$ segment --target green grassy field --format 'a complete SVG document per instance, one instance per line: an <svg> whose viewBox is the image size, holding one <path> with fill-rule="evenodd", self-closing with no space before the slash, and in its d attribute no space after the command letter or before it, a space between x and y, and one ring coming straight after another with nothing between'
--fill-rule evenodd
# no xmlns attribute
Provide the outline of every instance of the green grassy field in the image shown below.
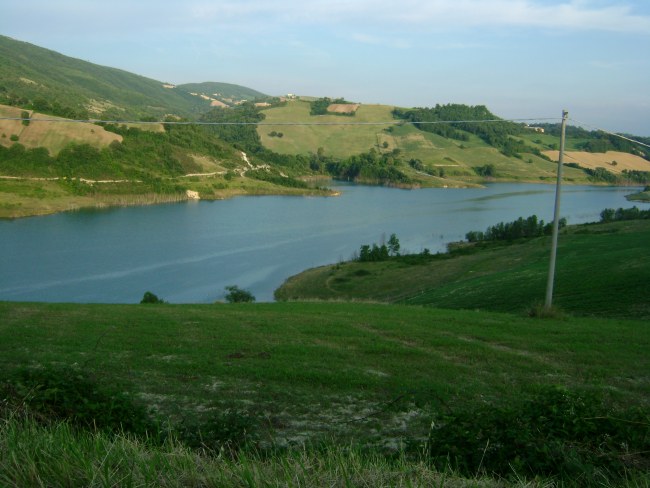
<svg viewBox="0 0 650 488"><path fill-rule="evenodd" d="M424 443L432 421L439 422L451 410L489 405L502 406L532 396L544 385L562 386L571 391L596 393L618 406L647 408L650 397L649 369L650 329L644 321L585 318L535 319L499 313L439 310L425 307L348 303L289 303L226 305L103 305L0 303L0 369L6 379L22 366L34 370L65 367L90 376L100 385L110 385L177 426L206 421L220 412L234 411L248 419L247 429L256 434L261 445L298 449L269 457L246 454L232 463L216 467L209 458L198 457L179 444L155 448L124 438L70 431L64 427L45 428L10 418L0 423L0 447L22 455L23 463L0 461L0 476L43 476L47 484L62 476L105 478L113 475L145 477L157 472L194 478L228 476L272 476L281 485L293 484L285 479L288 468L295 473L301 462L313 466L302 474L317 486L316 479L348 479L348 486L367 486L375 479L387 486L410 486L444 478L417 460L391 462L381 456ZM40 463L45 452L72 457L69 462ZM185 459L194 455L192 466L202 466L198 472L185 464L162 463L161 458ZM331 446L323 450L302 450L302 444ZM460 486L478 486L477 478L458 482ZM100 459L107 459L114 448L113 459L104 467ZM395 477L398 467L406 478ZM349 446L361 446L357 455ZM33 469L25 469L25 462L33 463Z"/></svg>
<svg viewBox="0 0 650 488"><path fill-rule="evenodd" d="M523 313L536 302L544 300L550 249L550 237L541 237L519 243L490 246L483 250L462 255L439 255L410 264L409 257L376 263L349 262L308 270L288 280L276 293L277 299L370 300L416 304L458 309L476 309ZM647 251L647 244L650 238L650 222L641 220L592 225L570 226L560 235L559 243L554 303L571 314L639 318L650 318L650 300L646 292L650 276L650 261Z"/></svg>
<svg viewBox="0 0 650 488"><path fill-rule="evenodd" d="M179 421L187 417L207 415L214 408L243 408L263 417L264 438L287 444L322 438L333 438L395 448L403 441L424 436L433 416L450 406L477 402L502 403L532 392L538 385L563 385L571 388L603 390L625 404L646 405L649 399L650 329L645 321L574 318L562 320L539 320L504 314L436 310L431 308L364 304L291 303L237 305L91 305L0 303L0 370L7 371L18 366L75 365L91 372L104 383L116 384L162 414Z"/></svg>
<svg viewBox="0 0 650 488"><path fill-rule="evenodd" d="M326 126L306 125L302 126L264 125L258 127L258 133L264 145L275 152L287 154L301 154L316 153L319 147L324 147L326 155L342 158L363 152L379 145L379 138L386 126L378 125L352 126L340 125ZM323 124L342 124L348 122L392 122L391 111L393 107L380 105L361 105L354 117L332 115L310 116L310 103L303 101L290 101L285 106L264 110L265 117L264 124L280 124L300 121ZM270 131L283 132L283 138L269 136Z"/></svg>

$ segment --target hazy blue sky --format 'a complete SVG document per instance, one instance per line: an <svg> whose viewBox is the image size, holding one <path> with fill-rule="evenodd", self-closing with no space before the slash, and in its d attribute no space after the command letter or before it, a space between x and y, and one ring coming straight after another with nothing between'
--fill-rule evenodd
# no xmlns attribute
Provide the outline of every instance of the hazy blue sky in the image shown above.
<svg viewBox="0 0 650 488"><path fill-rule="evenodd" d="M485 105L504 118L558 117L566 107L572 119L605 129L650 136L650 0L186 0L23 0L4 4L0 17L0 33L94 63L120 68L159 80L175 83L221 81L244 85L272 95L291 93L344 98L355 101L410 106L429 106L451 102Z"/></svg>

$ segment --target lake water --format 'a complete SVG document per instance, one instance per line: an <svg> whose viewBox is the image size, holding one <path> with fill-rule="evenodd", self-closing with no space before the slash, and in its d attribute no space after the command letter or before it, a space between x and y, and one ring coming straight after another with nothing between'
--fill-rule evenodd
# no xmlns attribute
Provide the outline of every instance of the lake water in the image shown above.
<svg viewBox="0 0 650 488"><path fill-rule="evenodd" d="M199 303L223 300L225 285L235 285L250 290L259 301L273 301L273 292L286 278L307 268L348 259L363 244L377 243L396 232L404 251L419 252L426 247L433 252L444 251L446 242L461 240L469 230L484 230L489 225L535 214L546 221L552 221L555 185L494 184L482 189L433 189L407 190L349 185L338 187L342 192L341 197L243 197L225 201L204 201L154 206L71 212L48 216L0 222L0 300L129 303L138 302L147 290L172 303ZM568 186L562 192L562 214L572 224L598 220L601 209L634 206L624 198L637 188Z"/></svg>

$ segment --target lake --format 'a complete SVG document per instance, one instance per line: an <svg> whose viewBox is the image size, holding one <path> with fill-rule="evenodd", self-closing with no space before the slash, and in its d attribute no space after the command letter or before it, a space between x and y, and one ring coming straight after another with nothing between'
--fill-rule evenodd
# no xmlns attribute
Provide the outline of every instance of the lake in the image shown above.
<svg viewBox="0 0 650 488"><path fill-rule="evenodd" d="M273 301L273 292L286 278L307 268L349 259L362 244L379 243L393 233L397 234L403 251L419 252L426 248L433 252L444 251L446 243L462 239L469 230L484 230L489 225L535 214L547 222L553 219L555 185L493 184L485 188L404 190L378 187L347 185L336 186L342 193L340 197L242 197L224 201L203 201L153 206L89 210L0 222L0 300L19 301L137 303L146 290L171 303L205 303L224 299L224 286L235 285L250 290L259 301ZM605 208L633 207L624 197L638 188L565 186L562 193L562 215L572 224L599 220L600 211Z"/></svg>

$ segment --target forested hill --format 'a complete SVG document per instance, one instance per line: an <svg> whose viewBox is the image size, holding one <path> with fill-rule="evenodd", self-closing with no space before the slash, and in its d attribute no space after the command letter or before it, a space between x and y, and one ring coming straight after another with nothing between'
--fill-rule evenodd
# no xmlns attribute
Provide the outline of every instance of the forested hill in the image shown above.
<svg viewBox="0 0 650 488"><path fill-rule="evenodd" d="M18 106L44 113L70 118L130 119L161 118L167 114L193 118L210 109L211 101L169 84L113 68L98 65L77 59L40 47L0 35L0 104ZM220 89L228 96L237 98L244 93L246 98L259 92L247 88L223 84Z"/></svg>

